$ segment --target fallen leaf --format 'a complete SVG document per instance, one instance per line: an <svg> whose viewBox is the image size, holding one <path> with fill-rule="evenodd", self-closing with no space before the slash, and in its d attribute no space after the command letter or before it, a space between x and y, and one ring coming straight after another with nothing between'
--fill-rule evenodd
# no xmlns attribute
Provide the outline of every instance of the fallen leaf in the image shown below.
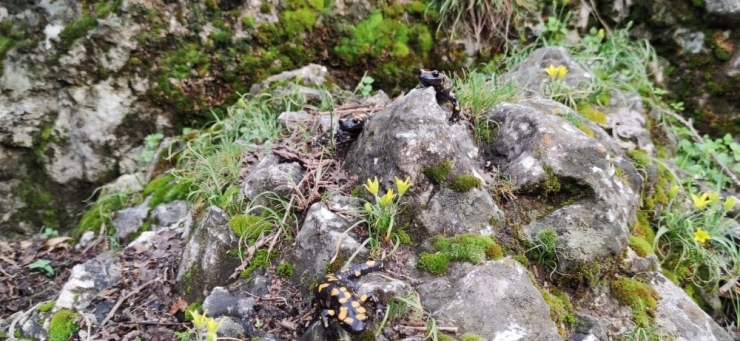
<svg viewBox="0 0 740 341"><path fill-rule="evenodd" d="M188 306L188 302L183 299L182 297L178 297L177 301L172 304L169 309L169 313L172 315L176 314L178 312L183 311L183 313Z"/></svg>

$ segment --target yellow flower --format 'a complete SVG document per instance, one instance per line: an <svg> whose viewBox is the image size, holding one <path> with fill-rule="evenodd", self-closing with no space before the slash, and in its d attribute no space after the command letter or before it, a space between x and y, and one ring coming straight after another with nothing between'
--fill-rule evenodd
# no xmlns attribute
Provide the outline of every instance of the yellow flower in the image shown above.
<svg viewBox="0 0 740 341"><path fill-rule="evenodd" d="M387 193L378 199L378 203L382 206L386 206L392 203L393 200L396 195L394 194L392 189L389 189Z"/></svg>
<svg viewBox="0 0 740 341"><path fill-rule="evenodd" d="M710 201L709 196L707 193L703 193L700 198L694 194L690 195L692 196L692 200L696 208L701 209L705 207Z"/></svg>
<svg viewBox="0 0 740 341"><path fill-rule="evenodd" d="M550 64L545 70L545 71L549 76L552 79L563 79L566 75L568 71L568 69L564 66L560 65L556 67L554 65Z"/></svg>
<svg viewBox="0 0 740 341"><path fill-rule="evenodd" d="M364 207L367 213L371 213L372 211L372 206L370 204L366 202L364 205Z"/></svg>
<svg viewBox="0 0 740 341"><path fill-rule="evenodd" d="M405 181L400 180L398 177L395 177L395 181L399 194L399 196L403 196L409 187L413 186L410 182L410 178L408 176Z"/></svg>
<svg viewBox="0 0 740 341"><path fill-rule="evenodd" d="M671 187L669 191L669 197L670 199L674 199L677 195L679 190L679 186L677 185L675 185Z"/></svg>
<svg viewBox="0 0 740 341"><path fill-rule="evenodd" d="M369 178L364 186L368 191L369 192L374 195L377 196L379 188L379 183L377 178L376 176L372 182Z"/></svg>
<svg viewBox="0 0 740 341"><path fill-rule="evenodd" d="M206 325L207 341L216 341L217 339L217 333L216 333L219 328L221 324L221 322L217 322L212 318L208 318L206 321Z"/></svg>
<svg viewBox="0 0 740 341"><path fill-rule="evenodd" d="M725 203L723 205L724 210L726 211L730 211L735 206L736 202L736 198L733 196L728 196L726 199Z"/></svg>
<svg viewBox="0 0 740 341"><path fill-rule="evenodd" d="M709 203L712 204L716 203L718 202L720 197L718 193L714 192L710 192L709 194L708 192Z"/></svg>
<svg viewBox="0 0 740 341"><path fill-rule="evenodd" d="M707 240L711 239L711 238L707 232L700 228L698 228L695 232L694 236L694 240L698 242L703 245Z"/></svg>
<svg viewBox="0 0 740 341"><path fill-rule="evenodd" d="M191 310L192 320L193 326L197 329L201 329L205 327L206 325L206 318L205 314L201 314L196 310Z"/></svg>

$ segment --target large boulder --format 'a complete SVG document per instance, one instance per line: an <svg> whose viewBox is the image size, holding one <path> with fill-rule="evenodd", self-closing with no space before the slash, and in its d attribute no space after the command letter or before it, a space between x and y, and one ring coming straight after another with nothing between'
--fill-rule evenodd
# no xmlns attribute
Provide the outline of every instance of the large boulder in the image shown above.
<svg viewBox="0 0 740 341"><path fill-rule="evenodd" d="M347 167L363 181L377 176L382 188L394 188L394 177L402 179L409 178L414 185L410 191L416 195L407 197L418 216L418 222L429 235L435 235L443 232L452 235L463 233L492 233L494 226L503 221L503 214L484 187L490 179L477 163L478 150L463 124L452 125L447 124L447 113L438 105L433 88L412 91L372 118L349 151L346 160ZM461 189L452 185L465 178L480 184Z"/></svg>
<svg viewBox="0 0 740 341"><path fill-rule="evenodd" d="M438 319L438 325L453 325L458 327L462 333L468 332L476 334L488 340L562 340L557 327L550 317L550 309L540 293L531 280L525 268L516 261L508 258L497 261L488 261L475 266L466 275L455 282L449 290L450 298L434 314Z"/></svg>
<svg viewBox="0 0 740 341"><path fill-rule="evenodd" d="M578 271L582 265L614 263L628 245L629 227L634 223L638 200L636 193L618 174L618 169L611 155L601 143L570 123L564 116L576 114L566 107L554 101L534 99L513 104L507 103L499 104L487 113L488 118L499 126L498 135L488 147L492 163L514 180L515 191L527 195L530 199L526 218L531 221L521 229L533 241L539 232L547 229L556 232L560 259L558 265L563 272Z"/></svg>

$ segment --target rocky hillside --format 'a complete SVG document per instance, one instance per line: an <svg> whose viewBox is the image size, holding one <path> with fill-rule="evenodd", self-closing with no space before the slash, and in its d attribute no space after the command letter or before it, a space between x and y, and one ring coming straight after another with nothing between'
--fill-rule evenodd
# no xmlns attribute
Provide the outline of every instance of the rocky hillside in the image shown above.
<svg viewBox="0 0 740 341"><path fill-rule="evenodd" d="M0 262L0 336L13 340L124 339L168 340L261 339L614 340L734 340L738 330L738 237L740 146L729 133L719 139L702 136L682 112L696 112L694 100L676 91L676 59L661 59L645 36L647 24L617 25L643 7L588 6L519 2L475 6L467 11L436 1L366 3L309 1L256 2L214 1L195 2L119 1L12 2L0 8L0 54L4 63L0 86L1 227ZM707 2L705 17L722 16Z"/></svg>

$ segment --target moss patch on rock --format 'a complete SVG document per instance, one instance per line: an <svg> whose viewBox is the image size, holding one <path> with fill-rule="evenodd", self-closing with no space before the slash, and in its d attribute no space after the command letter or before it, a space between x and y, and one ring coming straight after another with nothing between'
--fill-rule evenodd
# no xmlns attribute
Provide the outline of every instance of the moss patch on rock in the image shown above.
<svg viewBox="0 0 740 341"><path fill-rule="evenodd" d="M464 174L457 177L451 181L448 187L454 191L464 193L469 191L474 188L481 186L482 182L481 180L473 175L468 174Z"/></svg>
<svg viewBox="0 0 740 341"><path fill-rule="evenodd" d="M436 184L441 184L447 177L450 173L452 169L452 164L449 160L445 160L433 166L426 167L422 169L422 173L432 182Z"/></svg>
<svg viewBox="0 0 740 341"><path fill-rule="evenodd" d="M632 279L626 277L622 277L611 282L610 286L612 295L620 304L631 308L633 313L633 320L637 326L646 328L650 325L655 316L655 310L659 296L656 290L648 284Z"/></svg>
<svg viewBox="0 0 740 341"><path fill-rule="evenodd" d="M78 328L74 321L80 315L67 309L61 309L52 316L49 327L49 341L65 341L69 339L73 332L77 330Z"/></svg>

